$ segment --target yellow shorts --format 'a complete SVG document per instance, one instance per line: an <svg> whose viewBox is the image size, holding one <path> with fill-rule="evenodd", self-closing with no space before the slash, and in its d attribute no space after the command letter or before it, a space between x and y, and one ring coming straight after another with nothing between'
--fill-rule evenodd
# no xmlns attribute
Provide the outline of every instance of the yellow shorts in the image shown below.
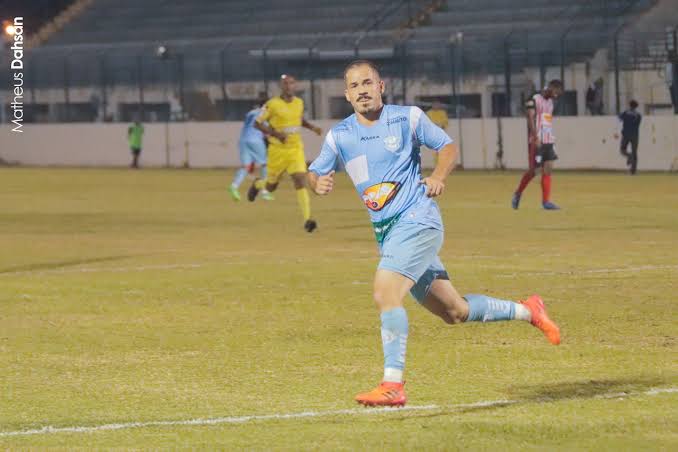
<svg viewBox="0 0 678 452"><path fill-rule="evenodd" d="M297 173L305 173L307 169L304 151L303 144L294 146L282 146L270 144L268 148L267 167L267 183L276 184L282 175L286 172L291 175Z"/></svg>

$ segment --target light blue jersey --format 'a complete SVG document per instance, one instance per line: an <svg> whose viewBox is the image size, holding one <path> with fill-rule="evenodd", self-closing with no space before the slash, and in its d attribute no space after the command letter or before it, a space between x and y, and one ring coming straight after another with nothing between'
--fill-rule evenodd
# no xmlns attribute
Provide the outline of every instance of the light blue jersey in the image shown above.
<svg viewBox="0 0 678 452"><path fill-rule="evenodd" d="M255 108L247 113L242 130L240 136L240 142L258 142L264 140L264 134L258 129L254 127L256 118L261 114L261 108Z"/></svg>
<svg viewBox="0 0 678 452"><path fill-rule="evenodd" d="M361 125L354 114L333 127L326 136L320 154L308 169L319 175L325 175L334 169L338 158L342 161L359 194L369 211L377 239L381 243L393 225L403 216L409 221L442 231L443 227L437 203L426 195L426 187L422 184L420 146L424 145L436 151L453 141L444 131L432 123L419 107L409 106L385 105L377 123L369 127Z"/></svg>
<svg viewBox="0 0 678 452"><path fill-rule="evenodd" d="M247 166L252 164L265 165L267 156L266 143L264 139L264 134L259 130L254 127L255 121L261 112L261 108L256 108L247 113L243 127L241 131L239 142L240 159L243 166Z"/></svg>

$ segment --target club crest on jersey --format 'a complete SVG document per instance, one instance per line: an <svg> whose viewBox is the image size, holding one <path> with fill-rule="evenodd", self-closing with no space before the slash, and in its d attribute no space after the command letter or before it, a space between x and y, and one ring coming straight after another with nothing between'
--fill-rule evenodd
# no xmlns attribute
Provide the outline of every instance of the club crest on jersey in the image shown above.
<svg viewBox="0 0 678 452"><path fill-rule="evenodd" d="M397 193L400 186L399 182L383 182L371 186L364 190L362 197L365 204L371 211L379 211L385 207L394 197Z"/></svg>
<svg viewBox="0 0 678 452"><path fill-rule="evenodd" d="M384 137L384 141L385 149L391 152L395 152L400 148L401 142L401 138L397 136L389 136L385 138Z"/></svg>

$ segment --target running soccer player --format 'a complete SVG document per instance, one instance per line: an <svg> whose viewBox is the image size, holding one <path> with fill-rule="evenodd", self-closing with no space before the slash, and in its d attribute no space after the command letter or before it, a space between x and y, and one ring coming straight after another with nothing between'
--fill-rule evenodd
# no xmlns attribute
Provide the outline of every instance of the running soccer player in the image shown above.
<svg viewBox="0 0 678 452"><path fill-rule="evenodd" d="M552 80L541 92L536 94L526 102L526 111L528 127L528 148L529 168L523 175L519 185L512 198L512 208L518 210L522 193L536 174L537 169L541 168L542 174L541 180L542 192L542 207L546 210L559 210L558 206L550 201L551 185L553 162L558 158L555 152L555 138L553 132L553 117L554 101L562 94L563 86L561 80Z"/></svg>
<svg viewBox="0 0 678 452"><path fill-rule="evenodd" d="M254 173L256 166L259 165L262 179L266 177L266 145L264 133L254 126L256 119L261 113L261 108L265 101L261 99L254 108L247 113L240 135L239 142L239 148L241 167L236 173L233 181L229 188L229 193L234 201L240 201L241 197L239 191L239 187L248 174ZM266 190L262 189L262 198L266 200L272 200L273 196Z"/></svg>
<svg viewBox="0 0 678 452"><path fill-rule="evenodd" d="M256 120L255 126L269 137L267 178L255 180L248 192L248 201L254 201L259 191L265 189L271 192L275 191L282 175L286 172L292 177L296 191L298 203L300 207L304 221L304 229L308 232L312 232L317 227L317 223L311 217L310 201L308 191L306 187L306 163L303 144L300 132L301 127L307 128L320 135L322 130L304 119L304 105L303 100L296 96L296 79L289 75L282 75L280 82L282 94L269 100Z"/></svg>
<svg viewBox="0 0 678 452"><path fill-rule="evenodd" d="M637 111L638 105L638 101L632 100L629 103L629 109L621 113L618 117L620 124L621 131L620 152L626 159L627 166L629 166L631 175L636 174L638 158L639 129L642 119L642 115ZM629 153L627 148L631 143L631 152ZM615 133L615 138L619 139L619 134Z"/></svg>
<svg viewBox="0 0 678 452"><path fill-rule="evenodd" d="M308 176L310 186L318 195L326 195L332 191L334 184L334 168L338 159L344 162L346 170L369 212L380 251L381 259L374 278L373 297L380 312L384 365L383 381L375 390L356 395L355 400L363 405L376 406L404 405L406 401L403 376L408 335L408 319L402 300L408 292L429 311L449 324L477 321L525 320L539 328L553 344L560 344L559 328L547 315L543 302L538 295L532 295L523 302L506 301L485 295L472 294L461 297L452 285L438 254L443 242L443 225L437 203L432 199L443 194L446 178L453 168L457 155L457 147L445 132L438 127L417 107L389 105L382 104L384 84L374 63L358 59L347 66L344 73L346 98L354 107L354 113L327 132L319 157L311 164ZM440 153L438 162L431 176L421 179L420 145L424 145Z"/></svg>
<svg viewBox="0 0 678 452"><path fill-rule="evenodd" d="M139 169L139 159L142 149L142 140L144 132L144 128L138 119L135 119L133 124L131 124L128 128L127 134L128 138L128 142L133 158L130 167L135 169Z"/></svg>

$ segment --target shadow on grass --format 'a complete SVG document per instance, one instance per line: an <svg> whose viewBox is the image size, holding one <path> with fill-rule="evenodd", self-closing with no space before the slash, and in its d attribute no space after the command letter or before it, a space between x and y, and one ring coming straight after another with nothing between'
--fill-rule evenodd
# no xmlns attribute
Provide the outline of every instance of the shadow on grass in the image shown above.
<svg viewBox="0 0 678 452"><path fill-rule="evenodd" d="M46 263L34 263L4 268L0 268L0 274L24 272L44 270L51 270L87 264L116 261L134 257L138 257L141 255L115 255L113 256L109 256L90 258L73 259Z"/></svg>
<svg viewBox="0 0 678 452"><path fill-rule="evenodd" d="M639 392L671 383L670 379L657 376L638 376L633 377L614 379L595 379L537 385L523 385L510 387L508 392L515 398L527 401L542 400L550 401L576 398L583 399L599 397L614 393L629 392Z"/></svg>
<svg viewBox="0 0 678 452"><path fill-rule="evenodd" d="M577 400L613 398L623 393L636 394L655 388L675 384L675 378L652 376L633 377L616 379L586 380L548 384L516 386L509 388L510 400L500 401L492 401L485 403L452 405L447 407L442 406L440 411L433 413L412 413L394 420L403 421L413 418L432 418L454 414L495 411L506 407L566 400Z"/></svg>

